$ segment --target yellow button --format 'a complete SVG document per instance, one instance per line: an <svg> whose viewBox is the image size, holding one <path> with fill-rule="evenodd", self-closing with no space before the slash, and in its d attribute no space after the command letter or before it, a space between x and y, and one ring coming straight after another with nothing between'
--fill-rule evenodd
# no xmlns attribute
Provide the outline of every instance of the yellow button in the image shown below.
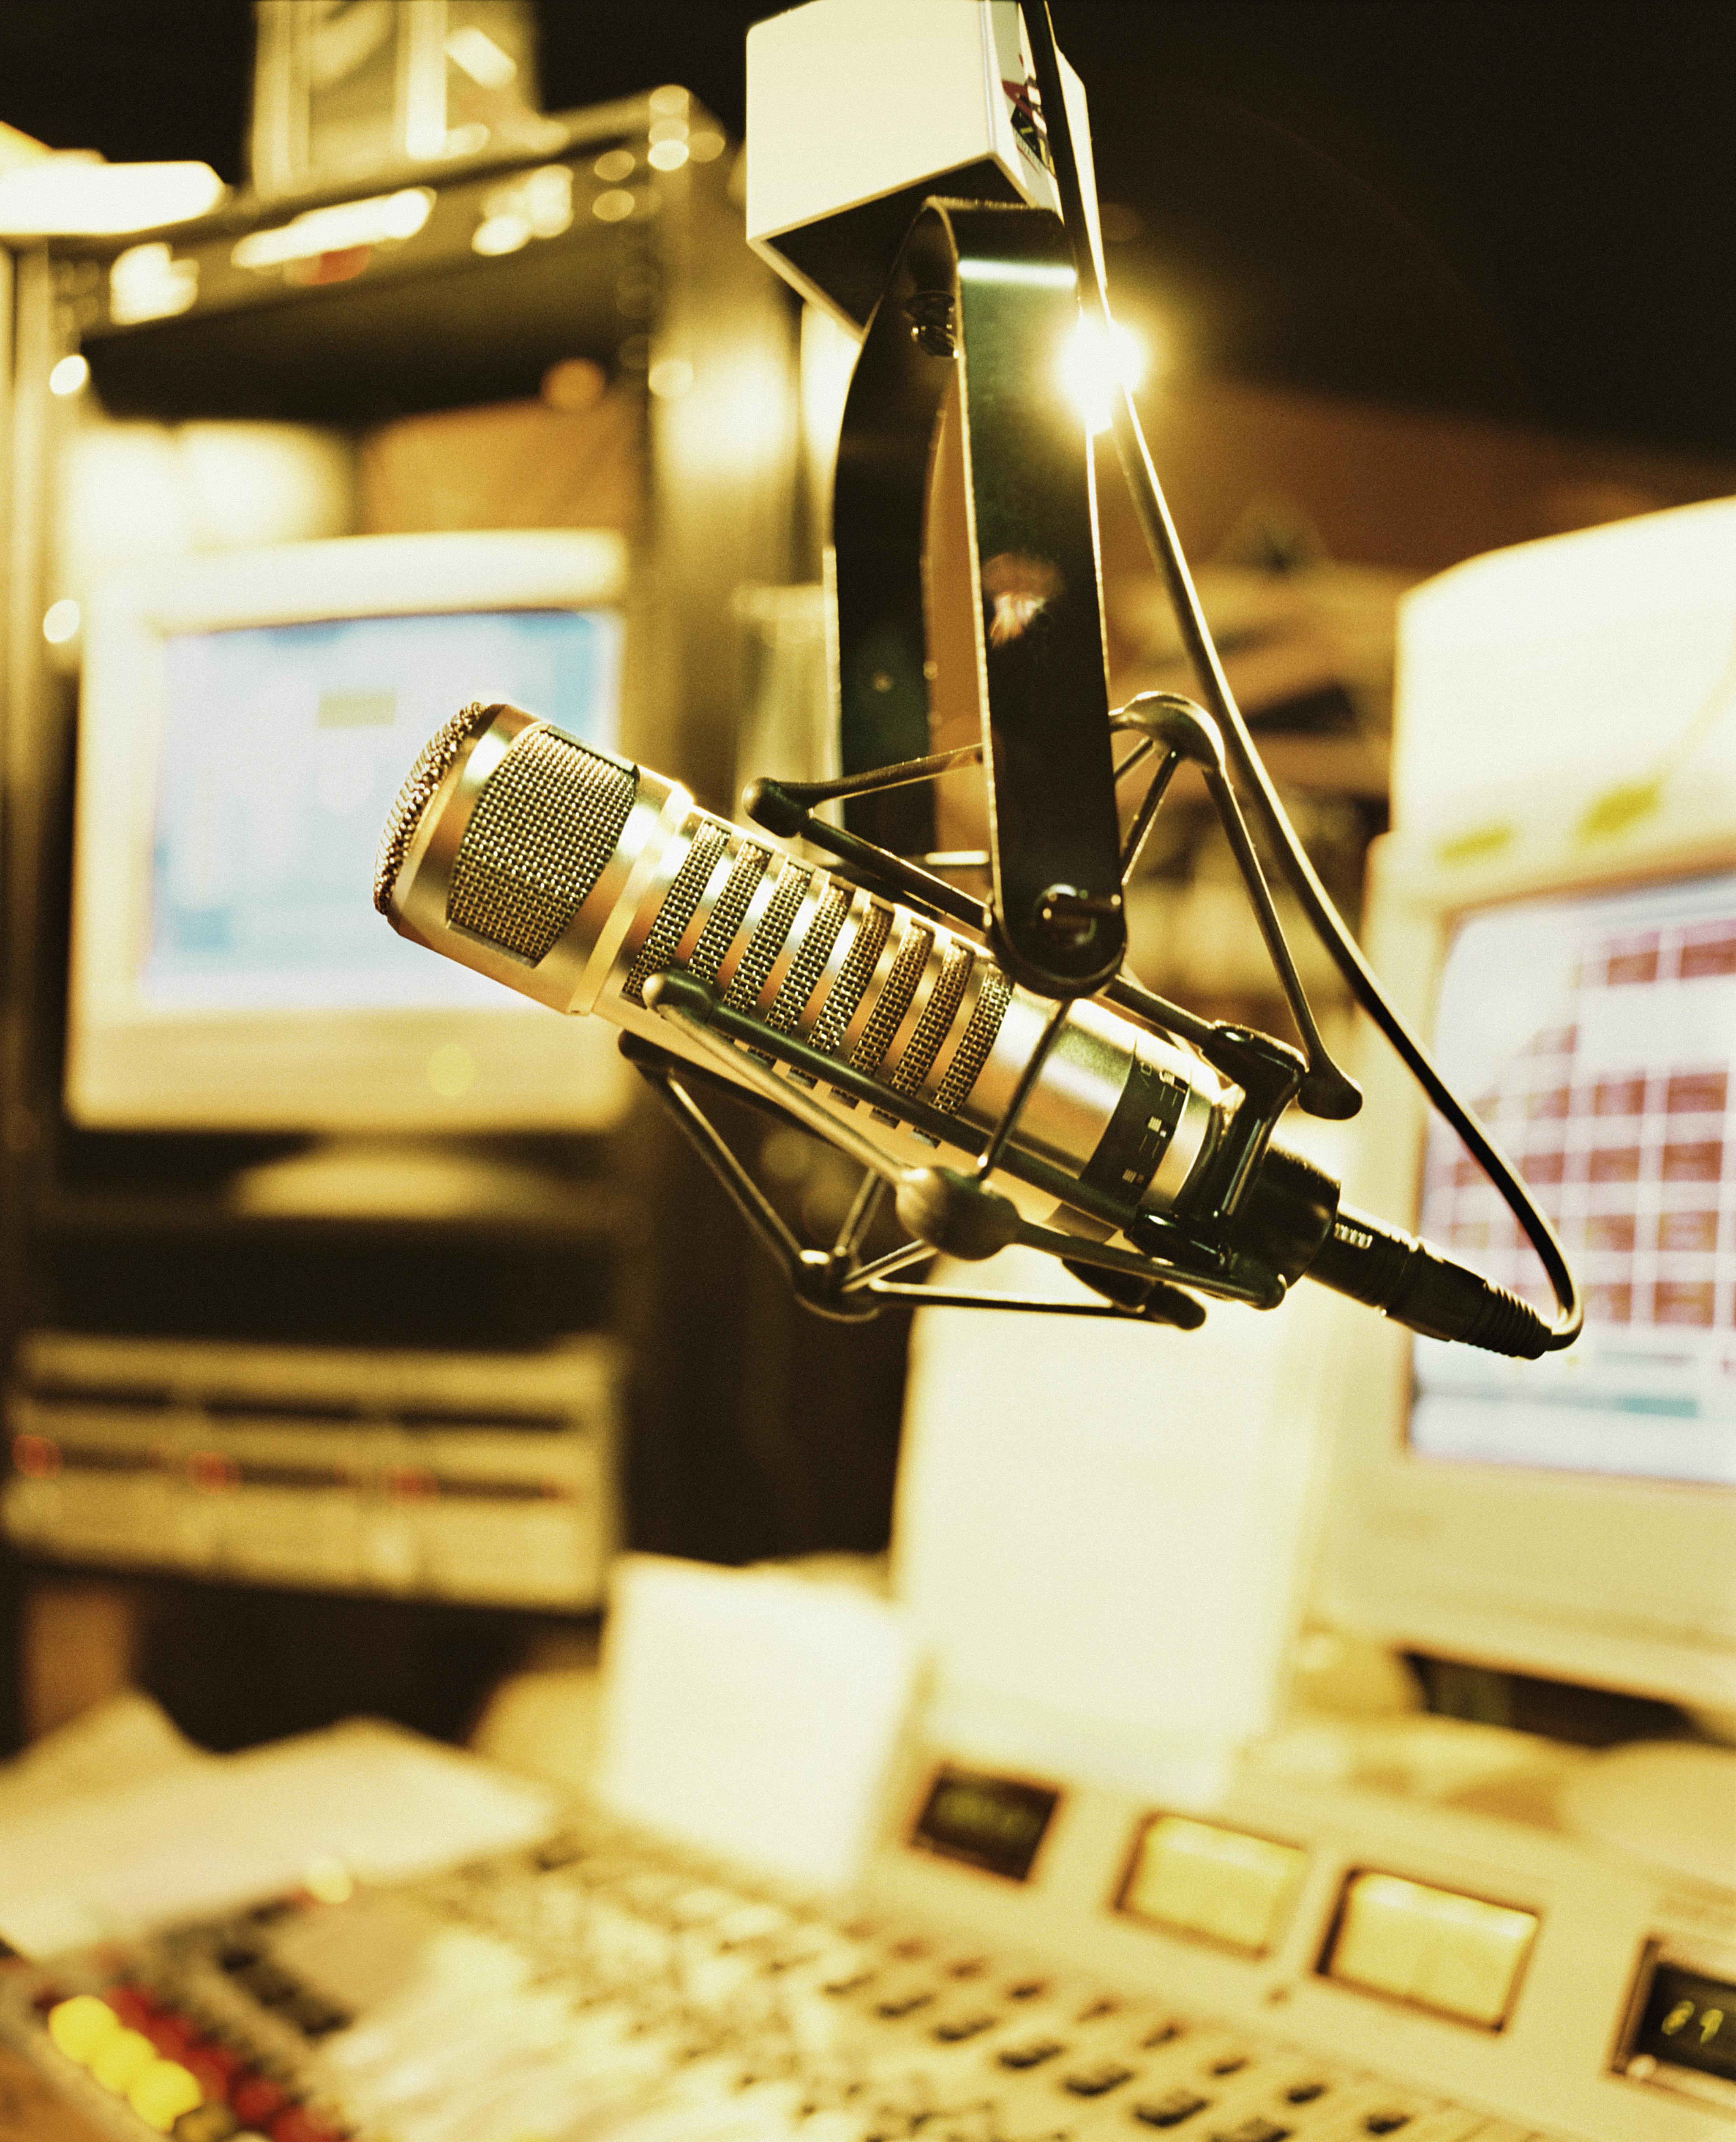
<svg viewBox="0 0 1736 2142"><path fill-rule="evenodd" d="M157 2056L149 2040L138 2031L123 2028L106 2038L89 2061L91 2075L101 2085L117 2095L125 2095L146 2068L156 2061Z"/></svg>
<svg viewBox="0 0 1736 2142"><path fill-rule="evenodd" d="M108 2004L95 1995L80 1994L58 2002L48 2013L46 2025L52 2041L62 2054L81 2065L87 2065L101 2046L122 2029L120 2021Z"/></svg>
<svg viewBox="0 0 1736 2142"><path fill-rule="evenodd" d="M156 2059L141 2074L127 2091L128 2101L141 2120L160 2133L167 2133L178 2118L200 2107L204 2095L197 2080L185 2066L167 2059Z"/></svg>

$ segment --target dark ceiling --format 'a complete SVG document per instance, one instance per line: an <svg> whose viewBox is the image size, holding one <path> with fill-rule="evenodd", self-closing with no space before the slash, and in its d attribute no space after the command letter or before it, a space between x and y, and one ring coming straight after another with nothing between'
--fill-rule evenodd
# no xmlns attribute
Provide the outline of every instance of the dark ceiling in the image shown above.
<svg viewBox="0 0 1736 2142"><path fill-rule="evenodd" d="M1414 407L1479 413L1570 432L1720 455L1736 453L1736 8L1720 0L1053 0L1058 37L1090 91L1101 193L1128 210L1111 269L1125 304L1152 313L1191 365ZM251 11L239 0L7 0L0 8L0 116L60 146L96 146L112 158L196 155L239 179L251 51ZM542 0L542 85L550 108L568 107L679 79L737 129L743 120L742 38L747 23L776 10L715 0Z"/></svg>

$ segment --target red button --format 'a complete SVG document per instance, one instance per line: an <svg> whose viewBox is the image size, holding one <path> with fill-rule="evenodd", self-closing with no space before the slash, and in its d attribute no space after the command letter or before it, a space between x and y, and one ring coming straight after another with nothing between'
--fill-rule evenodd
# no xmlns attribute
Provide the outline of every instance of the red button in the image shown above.
<svg viewBox="0 0 1736 2142"><path fill-rule="evenodd" d="M136 1985L124 1983L112 1987L103 1996L126 2027L144 2031L157 2011L156 2004Z"/></svg>
<svg viewBox="0 0 1736 2142"><path fill-rule="evenodd" d="M342 2142L341 2130L304 2106L296 2105L280 2114L269 2130L272 2142Z"/></svg>
<svg viewBox="0 0 1736 2142"><path fill-rule="evenodd" d="M198 2080L208 2100L226 2100L237 2074L244 2070L243 2056L233 2049L207 2039L191 2042L180 2060Z"/></svg>
<svg viewBox="0 0 1736 2142"><path fill-rule="evenodd" d="M229 2094L229 2102L238 2118L248 2125L262 2126L289 2104L287 2094L278 2083L256 2071L245 2071L235 2079Z"/></svg>
<svg viewBox="0 0 1736 2142"><path fill-rule="evenodd" d="M186 2050L197 2036L198 2026L190 2019L169 2010L148 2017L139 2026L162 2058L184 2063Z"/></svg>

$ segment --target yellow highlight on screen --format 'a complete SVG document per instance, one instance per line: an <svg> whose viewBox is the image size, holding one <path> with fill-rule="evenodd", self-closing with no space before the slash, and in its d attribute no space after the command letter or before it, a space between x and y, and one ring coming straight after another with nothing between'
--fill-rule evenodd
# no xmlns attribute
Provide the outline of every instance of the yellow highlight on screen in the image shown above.
<svg viewBox="0 0 1736 2142"><path fill-rule="evenodd" d="M1263 1953L1276 1941L1301 1876L1306 1855L1300 1848L1175 1815L1152 1819L1144 1829L1121 1907L1135 1916L1220 1942L1253 1954Z"/></svg>
<svg viewBox="0 0 1736 2142"><path fill-rule="evenodd" d="M1346 1885L1337 1934L1326 1968L1328 1976L1490 2029L1499 2029L1506 2018L1519 1973L1539 1924L1536 1914L1462 1896L1387 1874L1364 1873L1353 1875Z"/></svg>
<svg viewBox="0 0 1736 2142"><path fill-rule="evenodd" d="M58 2002L48 2013L46 2021L50 2040L62 2054L80 2065L87 2066L101 2046L121 2031L121 2021L109 2005L93 1994L79 1994Z"/></svg>
<svg viewBox="0 0 1736 2142"><path fill-rule="evenodd" d="M444 1043L436 1046L427 1060L427 1074L429 1084L441 1099L457 1100L474 1085L477 1067L470 1051L456 1043Z"/></svg>

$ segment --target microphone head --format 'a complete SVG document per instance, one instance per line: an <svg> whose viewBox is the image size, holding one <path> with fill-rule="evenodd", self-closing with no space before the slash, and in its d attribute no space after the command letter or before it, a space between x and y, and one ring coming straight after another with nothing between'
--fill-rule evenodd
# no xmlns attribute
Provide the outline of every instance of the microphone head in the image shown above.
<svg viewBox="0 0 1736 2142"><path fill-rule="evenodd" d="M513 706L468 705L426 744L388 816L377 855L374 904L400 933L564 1011L589 1010L600 980L594 955L631 917L619 911L632 867L666 807L680 796L679 816L692 809L684 792Z"/></svg>
<svg viewBox="0 0 1736 2142"><path fill-rule="evenodd" d="M390 916L392 891L426 810L449 769L453 766L473 735L486 723L496 709L475 701L447 721L424 746L390 811L377 847L373 885L373 903L380 914Z"/></svg>

